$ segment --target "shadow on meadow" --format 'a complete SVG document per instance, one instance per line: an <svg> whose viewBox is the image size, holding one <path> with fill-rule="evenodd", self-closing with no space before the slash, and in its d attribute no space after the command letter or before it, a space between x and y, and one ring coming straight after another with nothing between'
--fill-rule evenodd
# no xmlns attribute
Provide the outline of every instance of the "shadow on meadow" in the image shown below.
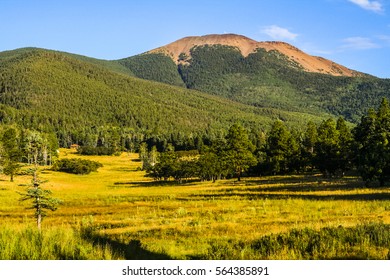
<svg viewBox="0 0 390 280"><path fill-rule="evenodd" d="M192 185L199 182L199 180L195 180L190 179L192 180L187 180L183 183L178 183L180 182L170 180L164 181L165 180L155 181L139 181L119 182L115 182L114 185L116 187L120 186L126 188L138 188L159 187L169 187L176 186L183 187L187 186Z"/></svg>
<svg viewBox="0 0 390 280"><path fill-rule="evenodd" d="M143 182L138 182L130 181L128 182L116 182L114 183L114 187L131 188L139 188L158 187L166 187L170 186L175 185L175 183L171 181L163 181Z"/></svg>
<svg viewBox="0 0 390 280"><path fill-rule="evenodd" d="M163 253L158 253L152 252L142 247L142 243L138 240L132 240L127 243L123 243L109 238L104 236L100 236L92 233L84 233L84 239L85 239L91 242L96 246L102 247L109 246L113 252L115 256L129 260L169 260L173 259L168 255Z"/></svg>
<svg viewBox="0 0 390 280"><path fill-rule="evenodd" d="M367 189L361 180L354 178L321 180L321 177L311 176L302 177L299 176L295 177L277 177L269 179L247 179L241 183L233 182L233 186L222 188L217 191L214 190L207 193L189 195L193 198L208 200L211 199L228 199L239 198L252 200L259 199L279 199L277 200L290 199L321 200L355 200L357 201L390 200L390 192L388 187L369 188L370 193L349 193L352 191ZM323 192L330 192L325 194Z"/></svg>
<svg viewBox="0 0 390 280"><path fill-rule="evenodd" d="M280 192L280 195L287 196L297 196L301 195L309 197L315 196L316 197L331 197L338 198L343 197L346 199L350 199L366 197L370 200L370 198L375 198L382 195L385 201L390 193L385 191L390 189L387 187L380 187L370 188L370 194L349 194L346 192L368 189L364 184L364 183L358 180L350 180L340 180L311 182L299 181L292 181L280 183L261 185L258 187L252 187L241 189L242 191L258 193L276 192ZM332 193L328 195L316 195L321 192L340 192L338 193ZM303 192L308 192L311 194L300 194ZM347 193L339 193L341 192L345 192ZM300 193L298 195L294 193Z"/></svg>
<svg viewBox="0 0 390 280"><path fill-rule="evenodd" d="M133 167L119 167L115 168L111 168L110 171L123 172L133 172L137 171L137 169Z"/></svg>
<svg viewBox="0 0 390 280"><path fill-rule="evenodd" d="M182 198L179 200L190 200L197 199L202 200L239 198L252 200L257 199L289 199L293 198L297 199L316 200L358 200L356 201L390 200L390 192L388 187L382 187L370 188L370 193L350 193L350 192L364 189L368 189L361 180L356 178L326 179L316 176L274 176L276 177L258 178L255 179L247 178L240 182L232 180L218 190L207 191L204 193L191 194L186 198ZM143 181L115 182L113 187L134 188L163 187L170 187L174 186L181 187L187 187L198 184L199 180L193 179L181 183L174 181ZM324 192L330 192L325 195Z"/></svg>
<svg viewBox="0 0 390 280"><path fill-rule="evenodd" d="M338 178L324 179L323 177L313 176L299 176L295 177L274 177L270 179L251 179L245 180L245 186L259 186L259 190L274 191L287 191L292 192L315 191L348 191L358 189L365 188L364 182L357 178Z"/></svg>
<svg viewBox="0 0 390 280"><path fill-rule="evenodd" d="M246 193L232 192L230 193L223 193L203 194L199 194L191 195L192 198L196 198L200 200L222 199L235 199L239 198L251 200L260 199L272 199L277 200L294 199L315 200L313 201L324 200L344 200L367 201L390 200L390 193L383 193L357 194L331 194L327 195L305 194L281 194L259 193Z"/></svg>

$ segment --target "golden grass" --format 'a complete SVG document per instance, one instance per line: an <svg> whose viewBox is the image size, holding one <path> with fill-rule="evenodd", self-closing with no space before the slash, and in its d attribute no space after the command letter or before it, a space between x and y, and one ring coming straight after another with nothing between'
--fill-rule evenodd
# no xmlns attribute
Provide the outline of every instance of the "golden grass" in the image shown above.
<svg viewBox="0 0 390 280"><path fill-rule="evenodd" d="M366 189L359 179L352 177L336 180L327 180L314 176L286 176L242 179L239 183L234 180L222 180L215 183L207 182L190 182L179 185L174 182L156 182L145 176L144 172L139 170L140 164L137 154L124 153L117 157L103 156L82 156L86 159L100 161L103 165L97 172L86 175L76 175L56 172L43 168L40 177L49 181L42 187L52 190L54 197L61 199L63 203L56 212L49 213L43 223L43 228L68 226L76 227L86 220L92 221L100 234L124 243L134 240L139 240L144 248L152 252L163 253L173 258L185 258L205 253L208 249L209 240L230 238L250 242L270 233L280 233L307 227L318 229L325 227L352 226L367 222L377 222L390 223L390 188ZM22 191L31 180L30 176L17 176L14 183L10 183L7 177L0 175L0 218L2 222L16 226L34 225L33 211L25 209L28 204L20 203L18 191ZM69 150L61 149L60 158L79 157Z"/></svg>

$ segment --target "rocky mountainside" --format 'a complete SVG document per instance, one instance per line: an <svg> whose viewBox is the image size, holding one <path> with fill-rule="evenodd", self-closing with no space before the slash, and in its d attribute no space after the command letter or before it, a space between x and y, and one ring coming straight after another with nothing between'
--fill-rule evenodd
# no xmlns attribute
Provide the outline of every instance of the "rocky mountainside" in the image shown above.
<svg viewBox="0 0 390 280"><path fill-rule="evenodd" d="M286 56L293 64L297 65L305 71L310 72L327 74L335 76L359 76L363 74L321 57L312 56L285 42L277 42L273 41L269 42L258 42L241 35L231 34L213 35L197 36L186 37L162 47L160 47L150 51L149 53L162 53L168 55L177 64L184 63L191 59L191 49L197 46L212 45L221 45L234 47L239 50L244 57L246 57L250 54L255 52L259 49L265 49L267 52L274 51L278 52ZM186 57L186 59L181 59L181 57Z"/></svg>

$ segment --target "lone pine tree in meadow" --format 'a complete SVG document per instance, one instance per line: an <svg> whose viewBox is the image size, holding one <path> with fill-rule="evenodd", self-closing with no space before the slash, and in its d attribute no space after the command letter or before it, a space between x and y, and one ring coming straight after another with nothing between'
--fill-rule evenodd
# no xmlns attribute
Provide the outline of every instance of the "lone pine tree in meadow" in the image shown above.
<svg viewBox="0 0 390 280"><path fill-rule="evenodd" d="M29 150L28 152L31 156L34 164L33 169L33 175L32 182L28 188L26 189L25 193L20 193L22 196L20 201L32 200L32 206L28 208L35 210L35 216L38 230L41 231L42 220L46 215L46 210L56 211L57 205L62 202L57 199L51 197L52 192L41 188L42 181L38 178L38 172L39 158L44 141L38 133L30 135L29 141Z"/></svg>

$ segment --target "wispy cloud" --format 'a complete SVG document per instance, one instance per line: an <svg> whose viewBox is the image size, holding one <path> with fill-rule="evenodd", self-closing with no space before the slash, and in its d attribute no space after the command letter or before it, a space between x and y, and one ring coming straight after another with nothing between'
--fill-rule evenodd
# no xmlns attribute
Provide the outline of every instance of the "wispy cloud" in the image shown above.
<svg viewBox="0 0 390 280"><path fill-rule="evenodd" d="M262 29L262 33L263 33L276 40L283 40L287 39L290 40L294 40L297 38L298 34L293 33L288 30L288 29L275 25L270 25L272 26L267 26Z"/></svg>
<svg viewBox="0 0 390 280"><path fill-rule="evenodd" d="M390 36L388 35L379 35L378 38L383 41L387 44L390 45Z"/></svg>
<svg viewBox="0 0 390 280"><path fill-rule="evenodd" d="M340 47L343 49L363 50L373 49L378 48L380 48L380 45L379 45L374 42L369 38L363 37L348 37L350 38L345 38L343 41L343 45Z"/></svg>
<svg viewBox="0 0 390 280"><path fill-rule="evenodd" d="M362 0L347 0L359 6L364 9L372 11L378 13L383 13L384 11L383 5L378 1Z"/></svg>

